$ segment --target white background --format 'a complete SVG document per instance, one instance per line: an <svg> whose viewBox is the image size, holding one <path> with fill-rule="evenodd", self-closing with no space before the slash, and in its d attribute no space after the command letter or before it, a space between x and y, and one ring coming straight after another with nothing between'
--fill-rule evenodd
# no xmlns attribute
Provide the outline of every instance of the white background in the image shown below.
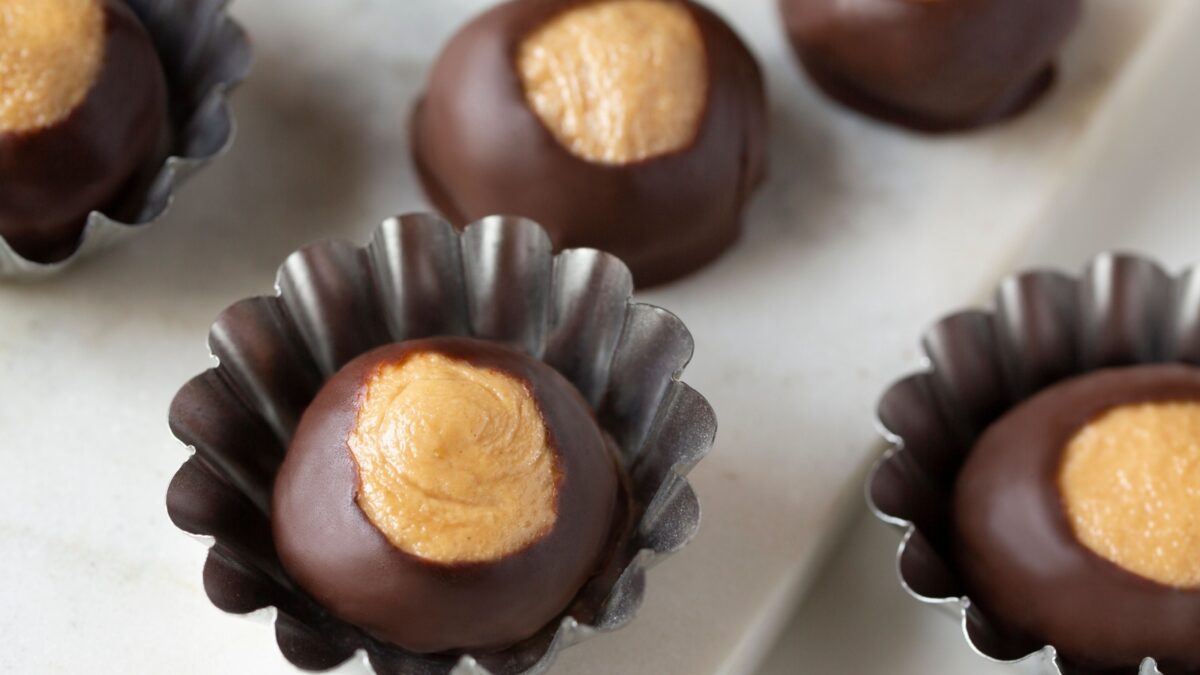
<svg viewBox="0 0 1200 675"><path fill-rule="evenodd" d="M214 610L200 588L203 548L171 526L162 503L167 482L187 455L166 429L166 409L177 387L210 364L203 340L212 317L237 298L271 291L274 268L298 245L329 236L364 242L374 224L392 213L425 207L409 165L404 123L431 59L444 38L487 2L467 0L416 3L386 0L235 0L233 10L255 37L259 64L235 98L240 134L233 151L183 189L169 217L144 235L60 278L36 285L0 285L0 635L0 672L288 673L267 628ZM915 136L859 119L829 104L802 79L779 32L773 1L714 1L761 58L772 94L771 178L747 214L746 236L722 261L682 282L643 296L678 313L694 332L698 350L684 378L712 400L722 424L716 447L692 475L706 512L703 530L692 546L651 573L645 607L633 627L567 651L560 664L564 673L744 673L752 670L778 634L861 496L861 471L877 450L871 418L875 399L890 380L918 366L917 337L939 314L972 301L1020 260L1032 234L1057 231L1045 212L1073 184L1092 135L1114 136L1119 125L1097 131L1127 62L1159 10L1189 0L1094 0L1064 59L1062 84L1030 114L999 128L945 139ZM801 655L784 656L780 672L931 672L919 666L965 650L935 614L875 611L892 587L888 541L876 537L842 551L846 576L825 576L808 611L785 639ZM1086 250L1103 240L1075 229L1069 240ZM909 639L890 639L900 620Z"/></svg>

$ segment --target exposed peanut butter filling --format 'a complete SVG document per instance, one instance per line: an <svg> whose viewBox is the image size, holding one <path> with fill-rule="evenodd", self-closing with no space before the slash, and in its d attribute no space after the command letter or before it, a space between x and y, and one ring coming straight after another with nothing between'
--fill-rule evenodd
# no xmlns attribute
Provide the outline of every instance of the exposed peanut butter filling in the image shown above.
<svg viewBox="0 0 1200 675"><path fill-rule="evenodd" d="M1200 402L1166 402L1128 405L1115 408L1078 431L1067 446L1058 481L1070 521L1078 540L1091 550L1128 571L1166 585L1183 588L1200 588Z"/></svg>
<svg viewBox="0 0 1200 675"><path fill-rule="evenodd" d="M681 3L662 0L609 0L583 4L561 13L525 38L519 48L518 69L529 105L562 145L581 158L598 163L626 164L683 149L694 140L704 113L708 80L704 42L694 18Z"/></svg>
<svg viewBox="0 0 1200 675"><path fill-rule="evenodd" d="M24 131L50 126L69 116L84 101L98 74L103 60L105 29L104 13L98 0L0 0L0 131Z"/></svg>
<svg viewBox="0 0 1200 675"><path fill-rule="evenodd" d="M555 524L558 481L557 462L539 406L524 381L503 372L484 368L435 353L417 353L399 363L382 366L368 383L348 445L357 463L361 487L357 505L394 546L418 557L441 563L492 561L521 549L547 532Z"/></svg>

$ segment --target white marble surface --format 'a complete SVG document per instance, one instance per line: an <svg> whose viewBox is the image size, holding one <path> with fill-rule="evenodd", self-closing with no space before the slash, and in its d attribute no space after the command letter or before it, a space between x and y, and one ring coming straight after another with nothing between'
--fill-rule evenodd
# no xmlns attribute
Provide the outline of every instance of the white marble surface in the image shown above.
<svg viewBox="0 0 1200 675"><path fill-rule="evenodd" d="M1019 266L1048 266L1075 271L1101 250L1124 250L1152 256L1174 272L1200 261L1200 136L1193 127L1200 116L1200 44L1193 37L1200 28L1200 2L1180 8L1131 67L1130 78L1087 135L1069 178L1040 220L1043 225L1019 255ZM901 589L894 570L898 533L863 512L854 521L850 533L826 566L807 601L794 616L758 675L841 672L916 675L963 673L1010 675L1015 668L985 662L969 649L955 620L914 600Z"/></svg>
<svg viewBox="0 0 1200 675"><path fill-rule="evenodd" d="M289 251L313 239L339 235L361 242L376 222L391 213L424 207L407 160L404 119L433 53L454 28L486 3L482 0L237 0L232 7L255 37L260 62L235 102L241 132L235 150L185 189L160 227L61 278L35 286L0 286L0 599L0 672L291 672L264 626L225 615L210 606L200 586L202 547L170 526L162 503L166 484L186 455L165 427L167 404L182 382L209 365L203 337L217 311L242 296L270 291L274 269ZM1030 115L985 133L938 139L913 136L845 114L822 100L800 77L779 33L771 0L713 2L759 52L772 92L771 179L749 213L746 237L722 261L688 280L644 296L677 312L697 336L696 357L685 378L713 402L723 425L714 452L692 475L705 509L705 525L693 546L651 573L643 613L631 628L568 651L560 663L563 673L744 673L752 669L785 621L851 506L860 500L860 471L872 451L871 409L881 388L916 363L914 336L940 312L968 301L1007 268L1066 174L1077 147L1146 26L1170 0L1095 0L1064 61L1062 85Z"/></svg>

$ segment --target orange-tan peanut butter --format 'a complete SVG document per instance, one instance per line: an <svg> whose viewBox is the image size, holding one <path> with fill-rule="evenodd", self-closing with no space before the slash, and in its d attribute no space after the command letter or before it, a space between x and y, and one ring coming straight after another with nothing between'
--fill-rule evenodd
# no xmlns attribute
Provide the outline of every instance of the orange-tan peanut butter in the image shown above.
<svg viewBox="0 0 1200 675"><path fill-rule="evenodd" d="M1069 519L1078 540L1095 553L1131 572L1166 585L1183 588L1200 588L1200 402L1164 402L1126 405L1112 409L1081 429L1068 443L1058 479Z"/></svg>
<svg viewBox="0 0 1200 675"><path fill-rule="evenodd" d="M105 17L98 0L0 0L0 132L21 132L50 126L69 116L86 97L99 73L104 53Z"/></svg>
<svg viewBox="0 0 1200 675"><path fill-rule="evenodd" d="M563 12L527 36L520 45L517 64L529 105L560 143L577 156L596 163L625 164L680 150L692 143L703 116L707 92L707 66L703 39L693 16L681 3L664 0L606 0L579 5Z"/></svg>
<svg viewBox="0 0 1200 675"><path fill-rule="evenodd" d="M348 445L359 469L360 487L356 503L395 547L426 560L443 563L490 561L517 551L541 537L555 524L559 466L538 403L524 381L502 371L484 368L436 353L417 353L396 364L387 364L378 369L366 385Z"/></svg>

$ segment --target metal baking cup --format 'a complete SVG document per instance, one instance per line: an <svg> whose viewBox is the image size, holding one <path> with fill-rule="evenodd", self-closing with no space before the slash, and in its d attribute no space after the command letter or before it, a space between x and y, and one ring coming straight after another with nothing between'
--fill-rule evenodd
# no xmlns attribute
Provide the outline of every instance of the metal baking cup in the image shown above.
<svg viewBox="0 0 1200 675"><path fill-rule="evenodd" d="M138 16L154 43L167 78L175 138L173 150L147 190L137 215L130 223L119 222L96 210L89 214L78 249L64 260L52 263L41 263L29 260L17 253L0 236L0 279L36 279L53 275L81 259L128 237L159 219L171 204L174 188L231 146L235 125L226 100L228 92L247 76L253 56L246 34L225 12L226 0L124 0Z"/></svg>
<svg viewBox="0 0 1200 675"><path fill-rule="evenodd" d="M713 410L703 397L678 379L694 350L691 335L679 319L663 309L631 301L632 281L628 268L614 256L587 248L555 254L542 227L528 220L494 216L472 224L461 234L441 218L419 214L385 220L365 249L338 240L317 244L293 253L278 271L275 296L246 299L224 310L211 329L208 345L221 364L193 379L180 390L171 406L170 424L175 435L195 452L176 474L167 492L167 510L178 528L213 540L204 570L204 588L217 608L243 614L270 607L280 650L295 666L324 670L356 657L380 674L427 674L543 673L563 648L629 623L642 600L646 568L684 546L698 530L699 501L683 476L710 450L717 426ZM412 654L373 639L330 615L287 579L272 545L269 505L273 479L300 416L324 381L352 358L380 344L433 335L467 335L510 344L553 366L576 386L596 412L599 422L618 444L631 481L636 520L611 569L584 588L564 616L527 641L500 653L465 656Z"/></svg>
<svg viewBox="0 0 1200 675"><path fill-rule="evenodd" d="M916 600L940 606L961 618L965 638L977 653L994 661L1016 664L1041 672L1061 675L1065 669L1054 648L1011 637L1013 632L984 614L967 598L952 556L932 542L945 541L950 527L950 493L958 470L976 435L1017 402L1064 378L1105 367L1157 362L1200 363L1200 266L1173 277L1151 260L1131 255L1105 254L1093 259L1078 278L1051 271L1035 271L1012 276L1002 281L995 295L993 312L968 311L945 317L924 335L922 344L929 368L892 384L878 404L878 423L891 446L873 469L867 484L868 500L877 518L905 530L897 558L901 583ZM1138 671L1142 675L1161 674L1152 658L1146 658ZM1071 673L1090 672L1072 665Z"/></svg>

